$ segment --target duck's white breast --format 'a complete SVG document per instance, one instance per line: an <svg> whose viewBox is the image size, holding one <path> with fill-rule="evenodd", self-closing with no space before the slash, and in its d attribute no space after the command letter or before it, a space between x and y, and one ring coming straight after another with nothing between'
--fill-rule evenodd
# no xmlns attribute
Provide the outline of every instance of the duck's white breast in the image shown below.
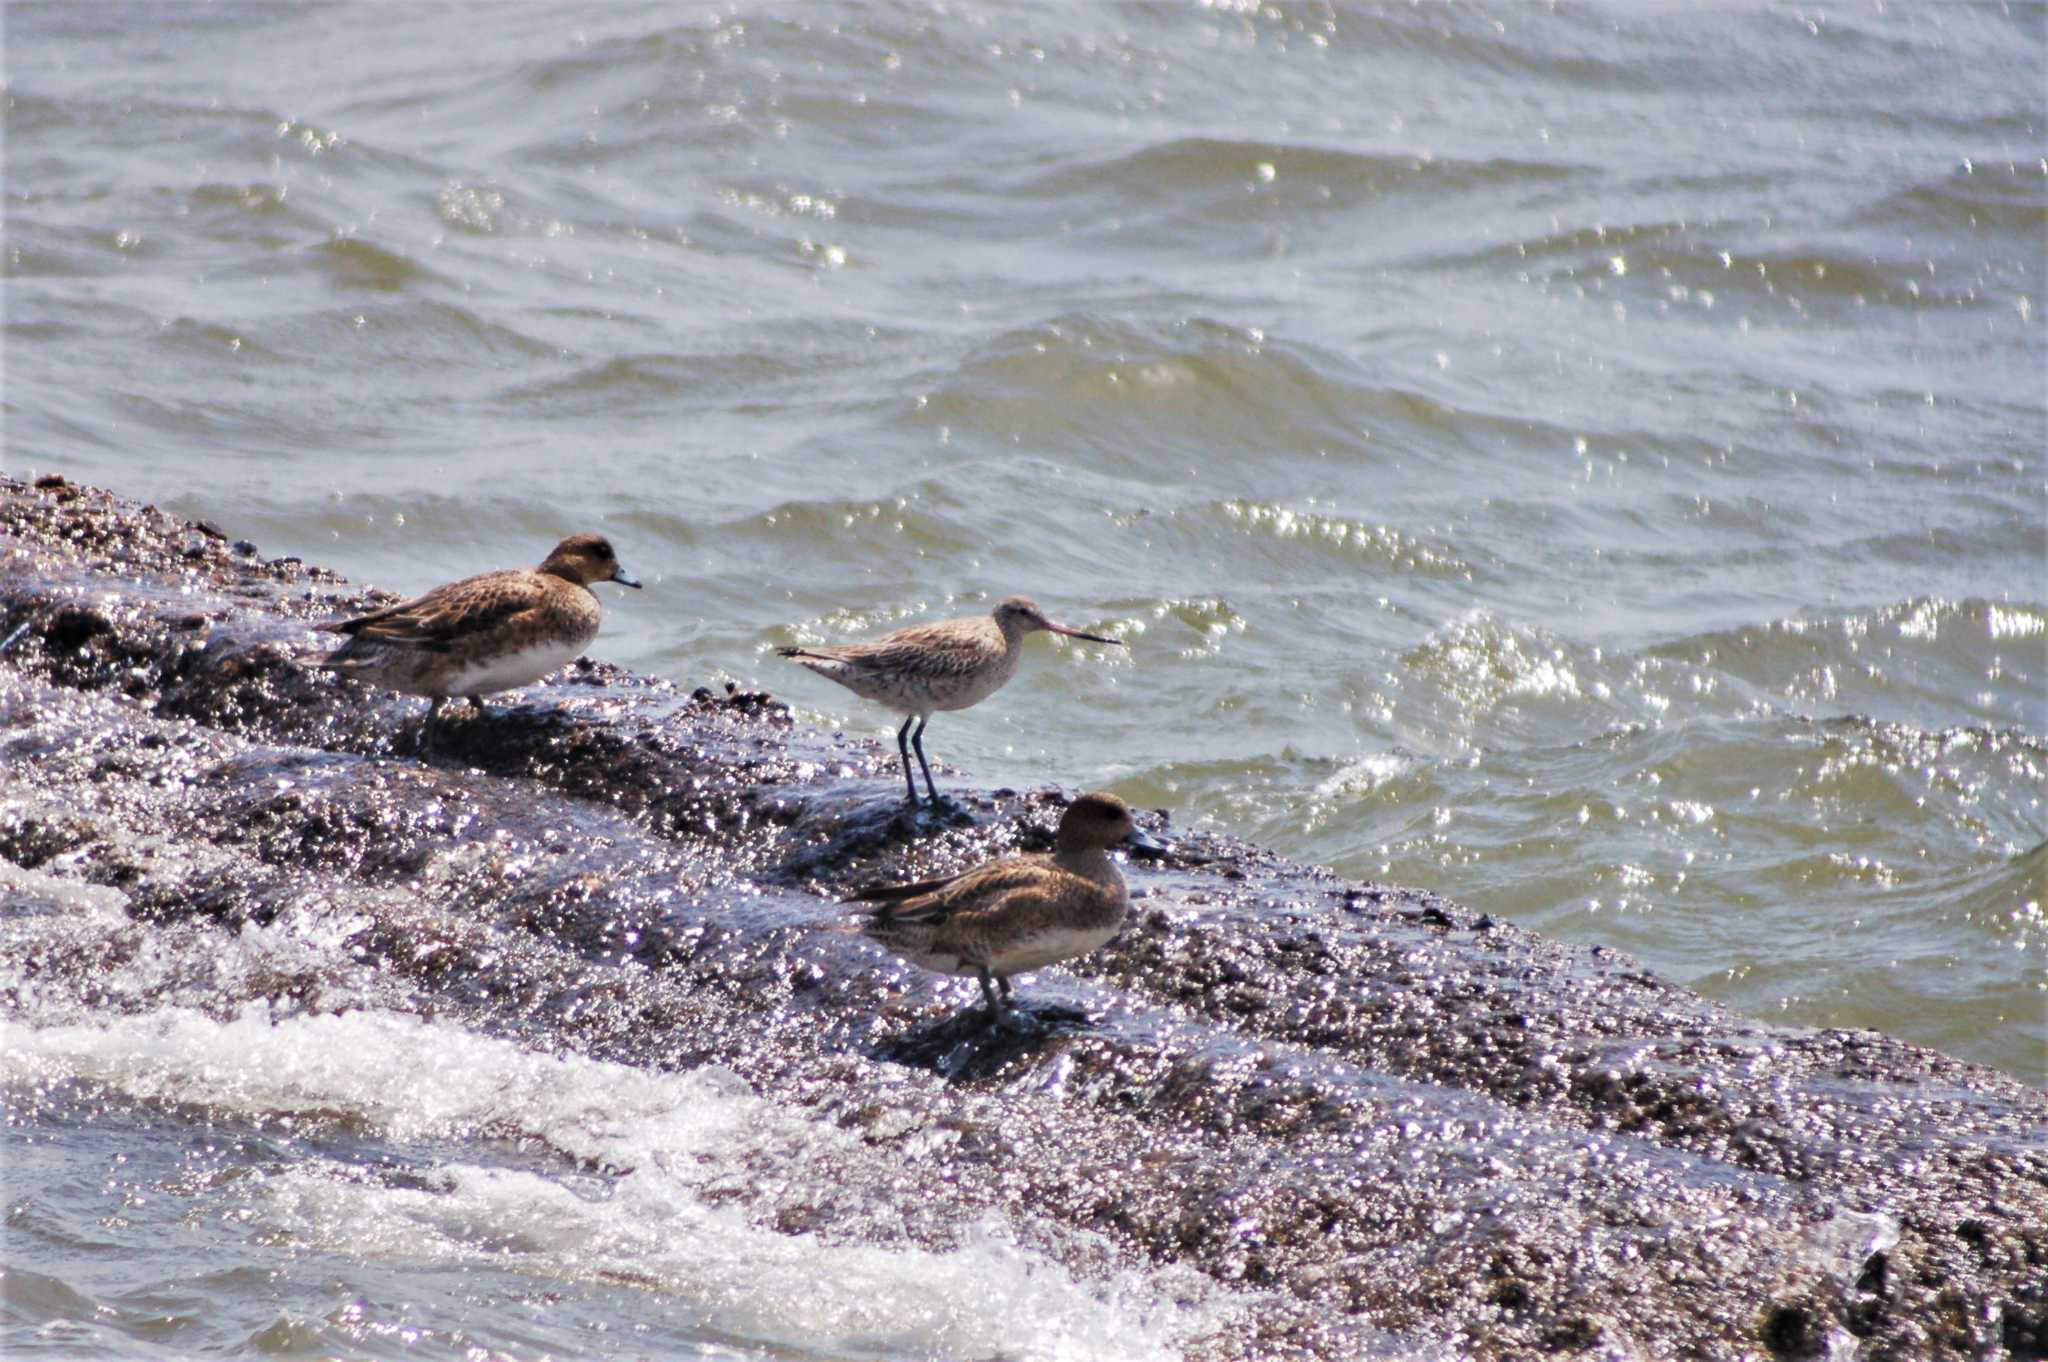
<svg viewBox="0 0 2048 1362"><path fill-rule="evenodd" d="M572 641L558 640L531 646L489 658L480 658L454 670L447 685L447 693L454 695L484 695L530 685L574 659L581 651L581 645Z"/></svg>
<svg viewBox="0 0 2048 1362"><path fill-rule="evenodd" d="M1003 944L993 951L989 966L993 972L1006 976L1029 971L1087 954L1107 944L1122 927L1119 921L1110 925L1085 928L1056 927L1033 933L1028 937Z"/></svg>

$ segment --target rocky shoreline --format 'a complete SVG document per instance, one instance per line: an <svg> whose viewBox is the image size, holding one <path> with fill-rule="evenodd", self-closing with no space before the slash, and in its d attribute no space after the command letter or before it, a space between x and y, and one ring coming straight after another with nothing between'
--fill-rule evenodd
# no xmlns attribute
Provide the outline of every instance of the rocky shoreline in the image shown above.
<svg viewBox="0 0 2048 1362"><path fill-rule="evenodd" d="M536 707L453 724L430 762L410 750L418 704L307 668L308 623L378 599L329 572L98 490L0 478L0 857L28 869L122 889L135 932L0 964L10 1012L31 975L90 976L168 922L222 932L344 898L358 918L353 954L397 1008L647 1068L723 1065L761 1092L860 1136L860 1157L719 1192L784 1232L946 1245L978 1211L1018 1212L1072 1233L1046 1247L1085 1272L1091 1260L1188 1267L1242 1301L1204 1356L1348 1358L1395 1335L1478 1357L2041 1357L2048 1348L2048 1096L2006 1075L1869 1032L1784 1028L1742 1018L1603 949L1561 945L1429 894L1340 880L1222 836L1181 836L1175 862L1133 872L1134 920L1109 950L1028 982L1047 1034L984 1039L958 1018L968 993L893 961L839 926L837 892L883 875L921 876L1048 840L1062 795L1048 791L969 794L977 822L927 822L902 811L892 751L796 727L770 696L680 689L585 659L536 691ZM326 981L286 972L220 985L222 1005L254 996L318 1012Z"/></svg>

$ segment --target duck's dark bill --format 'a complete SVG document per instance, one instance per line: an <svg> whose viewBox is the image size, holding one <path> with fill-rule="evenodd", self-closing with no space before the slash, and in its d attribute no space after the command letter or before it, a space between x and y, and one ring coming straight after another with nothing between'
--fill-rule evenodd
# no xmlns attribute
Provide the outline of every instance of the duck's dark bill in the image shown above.
<svg viewBox="0 0 2048 1362"><path fill-rule="evenodd" d="M1153 857L1161 857L1171 854L1172 849L1170 845L1154 838L1135 826L1125 840L1126 844L1134 854L1141 854Z"/></svg>

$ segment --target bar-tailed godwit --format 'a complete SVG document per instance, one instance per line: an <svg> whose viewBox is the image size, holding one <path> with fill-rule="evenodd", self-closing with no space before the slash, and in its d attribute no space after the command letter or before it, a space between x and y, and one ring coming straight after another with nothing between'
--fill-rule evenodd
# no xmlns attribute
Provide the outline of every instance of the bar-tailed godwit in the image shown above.
<svg viewBox="0 0 2048 1362"><path fill-rule="evenodd" d="M1129 906L1126 885L1107 849L1124 842L1157 853L1166 849L1138 830L1124 801L1109 793L1092 793L1075 800L1062 814L1052 854L1001 858L955 876L902 885L872 887L855 892L848 901L876 903L861 926L863 933L923 968L942 973L978 977L992 1025L1001 1021L1012 975L1082 955L1105 945L1122 927Z"/></svg>
<svg viewBox="0 0 2048 1362"><path fill-rule="evenodd" d="M360 616L321 623L317 628L349 637L318 664L384 687L431 699L426 732L431 739L444 700L466 695L480 714L488 714L483 696L531 684L578 656L599 630L603 610L588 585L605 580L636 588L642 585L620 567L611 544L600 535L584 534L563 539L536 570L512 569L490 572L440 586L414 599Z"/></svg>
<svg viewBox="0 0 2048 1362"><path fill-rule="evenodd" d="M1022 641L1029 633L1040 631L1121 647L1122 641L1079 631L1050 620L1033 600L1015 595L1000 602L990 614L908 627L868 642L840 645L784 647L777 652L866 698L906 716L897 736L910 802L919 800L909 758L914 748L932 804L940 803L921 742L931 713L968 708L991 695L1012 677L1022 656Z"/></svg>

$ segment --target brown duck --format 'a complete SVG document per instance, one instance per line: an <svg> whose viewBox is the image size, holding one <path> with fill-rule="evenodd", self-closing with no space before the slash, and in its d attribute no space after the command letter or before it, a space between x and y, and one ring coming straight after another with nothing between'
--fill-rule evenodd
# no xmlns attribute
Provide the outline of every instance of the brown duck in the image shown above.
<svg viewBox="0 0 2048 1362"><path fill-rule="evenodd" d="M601 535L583 534L563 539L537 568L488 572L436 588L412 600L360 616L319 624L320 630L348 635L347 640L317 664L374 684L432 699L427 732L431 738L444 700L466 695L480 714L488 715L483 696L532 684L579 655L599 630L603 611L589 584L606 580L637 589L642 584L622 569L610 544Z"/></svg>
<svg viewBox="0 0 2048 1362"><path fill-rule="evenodd" d="M991 1026L1002 1021L1010 976L1088 953L1109 942L1123 926L1128 908L1128 890L1108 849L1122 843L1157 853L1166 849L1136 828L1129 808L1115 795L1094 792L1076 799L1062 814L1052 854L1001 858L955 876L902 885L873 887L856 892L849 901L878 902L860 926L863 933L923 968L942 973L978 977Z"/></svg>

